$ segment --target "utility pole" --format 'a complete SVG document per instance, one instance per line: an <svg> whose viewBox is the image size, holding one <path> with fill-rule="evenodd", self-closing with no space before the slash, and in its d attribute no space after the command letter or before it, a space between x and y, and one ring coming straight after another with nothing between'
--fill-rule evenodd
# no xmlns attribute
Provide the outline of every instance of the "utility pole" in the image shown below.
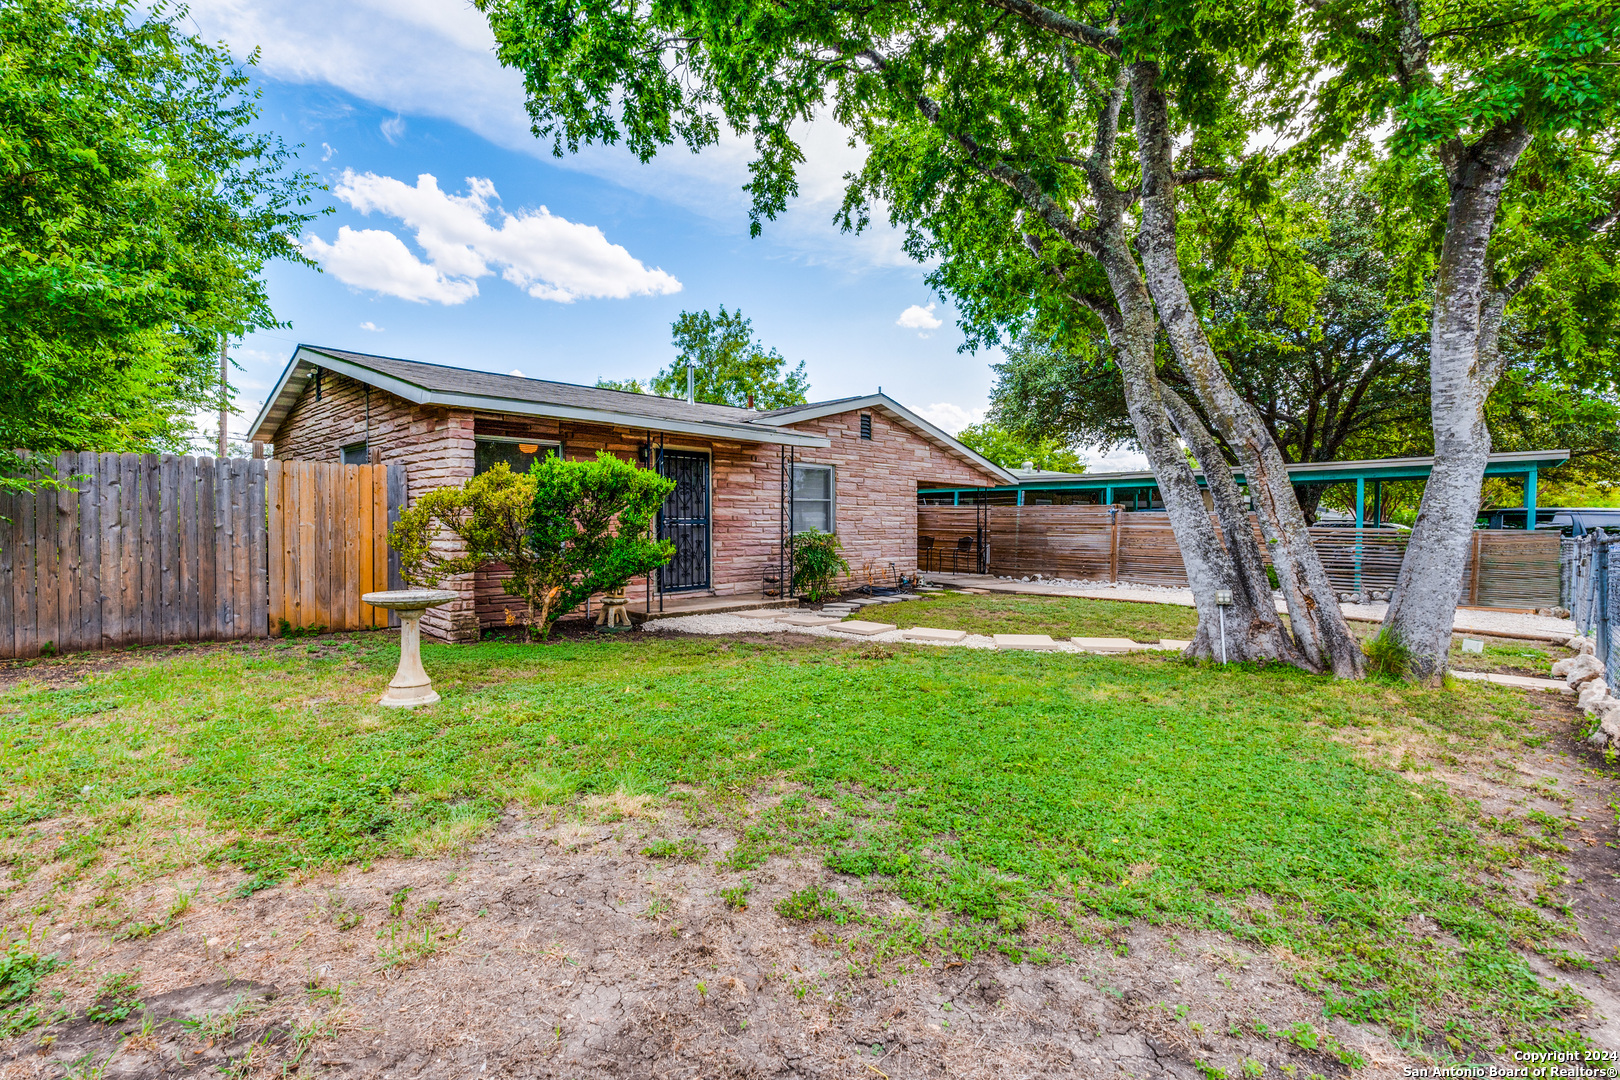
<svg viewBox="0 0 1620 1080"><path fill-rule="evenodd" d="M227 338L222 333L220 343L220 388L219 411L218 455L222 459L228 457L228 375Z"/></svg>

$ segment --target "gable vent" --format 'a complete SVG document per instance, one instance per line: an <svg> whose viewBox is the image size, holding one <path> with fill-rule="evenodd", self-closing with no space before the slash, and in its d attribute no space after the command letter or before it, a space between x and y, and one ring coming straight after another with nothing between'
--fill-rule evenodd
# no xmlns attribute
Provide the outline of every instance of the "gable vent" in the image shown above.
<svg viewBox="0 0 1620 1080"><path fill-rule="evenodd" d="M860 414L860 438L869 440L872 439L872 418L870 414Z"/></svg>

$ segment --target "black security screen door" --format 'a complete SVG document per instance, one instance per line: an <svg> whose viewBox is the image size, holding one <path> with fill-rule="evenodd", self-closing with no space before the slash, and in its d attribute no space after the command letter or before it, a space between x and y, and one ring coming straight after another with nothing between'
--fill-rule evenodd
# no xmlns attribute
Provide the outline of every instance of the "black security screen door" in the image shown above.
<svg viewBox="0 0 1620 1080"><path fill-rule="evenodd" d="M662 474L676 481L676 487L666 499L659 515L659 536L675 542L675 554L670 563L660 569L660 589L666 592L709 588L709 460L706 455L665 450L662 454Z"/></svg>

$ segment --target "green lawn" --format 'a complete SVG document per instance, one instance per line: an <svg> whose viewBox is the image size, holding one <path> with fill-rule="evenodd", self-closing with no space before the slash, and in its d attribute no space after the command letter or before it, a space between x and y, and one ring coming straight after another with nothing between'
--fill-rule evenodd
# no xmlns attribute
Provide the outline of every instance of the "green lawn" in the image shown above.
<svg viewBox="0 0 1620 1080"><path fill-rule="evenodd" d="M1423 776L1424 760L1509 760L1538 746L1525 696L1483 684L1432 690L1377 682L1345 684L1284 669L1200 668L1166 656L1103 657L821 643L799 646L646 638L423 648L443 703L414 713L372 706L397 657L387 637L358 634L344 641L230 648L133 664L57 690L26 682L0 693L0 839L14 875L102 876L103 896L202 856L240 865L263 884L296 867L419 850L478 829L505 801L560 802L619 790L683 800L693 821L718 814L741 838L730 863L742 871L774 851L797 850L955 920L958 947L999 947L1015 955L1049 956L1055 920L1081 929L1136 918L1214 927L1287 958L1333 1012L1484 1044L1575 1045L1558 1023L1581 1003L1534 977L1518 947L1560 955L1570 944L1553 820L1490 819ZM999 628L1015 609L1042 613L1052 633L1184 637L1181 615L1138 605L973 596L905 604L916 622L944 626L950 612ZM1545 883L1543 908L1518 903L1501 883L1509 866L1531 868ZM33 839L49 820L78 822L55 847ZM771 788L788 797L746 816L747 799ZM1104 623L1097 608L1129 617Z"/></svg>
<svg viewBox="0 0 1620 1080"><path fill-rule="evenodd" d="M952 592L936 597L883 606L881 618L903 628L920 626L962 630L977 634L1016 633L1042 633L1057 637L1125 637L1149 643L1164 639L1191 640L1197 621L1195 609L1170 605L1094 600L1082 598L990 594L978 595ZM865 617L874 617L868 608ZM859 611L853 617L863 618Z"/></svg>

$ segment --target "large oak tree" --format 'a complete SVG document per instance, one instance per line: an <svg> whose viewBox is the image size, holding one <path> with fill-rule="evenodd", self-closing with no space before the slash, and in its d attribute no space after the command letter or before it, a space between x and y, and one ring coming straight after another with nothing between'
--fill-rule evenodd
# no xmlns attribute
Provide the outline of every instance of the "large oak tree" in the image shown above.
<svg viewBox="0 0 1620 1080"><path fill-rule="evenodd" d="M677 139L696 149L716 140L722 123L753 140L753 224L780 211L797 190L793 171L802 158L791 127L826 112L869 145L868 164L850 185L846 220L857 225L878 199L908 232L912 253L940 260L934 282L957 297L972 335L1047 320L1106 331L1122 373L1132 422L1158 479L1202 618L1191 654L1213 656L1217 593L1230 591L1230 654L1242 659L1271 658L1348 675L1360 673L1362 656L1342 620L1275 444L1222 370L1188 296L1180 265L1179 191L1242 174L1248 136L1304 77L1291 8L1263 3L1079 6L1071 13L1019 0L938 0L925 4L771 5L751 0L583 5L570 0L478 0L496 33L501 60L524 73L535 130L562 153L586 141L623 141L644 160ZM1199 405L1244 466L1289 607L1288 628L1276 616L1260 553L1219 443L1188 402L1156 378L1155 351L1161 324ZM1215 504L1216 529L1182 450L1183 439L1203 466Z"/></svg>

